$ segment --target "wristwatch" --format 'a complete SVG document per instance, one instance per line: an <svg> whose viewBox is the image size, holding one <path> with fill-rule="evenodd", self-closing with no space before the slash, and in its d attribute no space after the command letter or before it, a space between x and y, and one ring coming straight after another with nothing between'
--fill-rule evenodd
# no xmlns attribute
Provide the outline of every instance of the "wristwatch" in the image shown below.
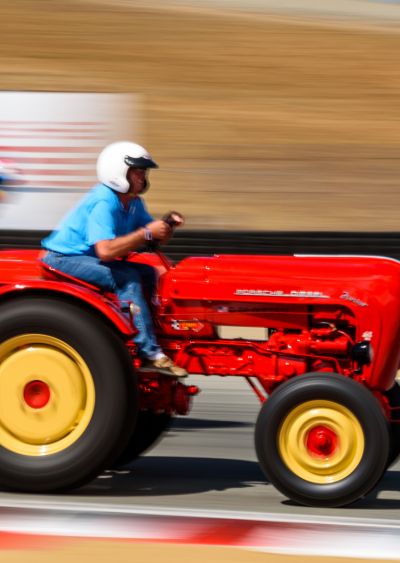
<svg viewBox="0 0 400 563"><path fill-rule="evenodd" d="M153 235L150 229L146 227L144 227L144 237L146 241L150 241L153 240Z"/></svg>

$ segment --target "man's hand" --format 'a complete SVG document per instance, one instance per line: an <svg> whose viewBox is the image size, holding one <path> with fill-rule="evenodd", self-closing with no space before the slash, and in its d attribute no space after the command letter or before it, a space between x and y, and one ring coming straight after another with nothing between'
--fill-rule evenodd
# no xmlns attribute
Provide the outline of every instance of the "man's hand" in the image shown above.
<svg viewBox="0 0 400 563"><path fill-rule="evenodd" d="M169 215L171 222L173 222L173 227L180 227L184 225L185 221L183 215L178 212L174 211L171 211Z"/></svg>
<svg viewBox="0 0 400 563"><path fill-rule="evenodd" d="M162 218L172 229L183 226L185 221L183 215L178 212L174 211L170 211L170 212L163 216Z"/></svg>
<svg viewBox="0 0 400 563"><path fill-rule="evenodd" d="M175 228L184 225L184 219L182 215L178 212L172 211L166 215L160 220L154 221L146 225L146 227L151 233L154 240L159 244L166 244L171 237Z"/></svg>
<svg viewBox="0 0 400 563"><path fill-rule="evenodd" d="M165 221L161 220L157 220L146 224L146 228L150 230L152 234L153 239L160 240L165 240L171 233L171 228Z"/></svg>

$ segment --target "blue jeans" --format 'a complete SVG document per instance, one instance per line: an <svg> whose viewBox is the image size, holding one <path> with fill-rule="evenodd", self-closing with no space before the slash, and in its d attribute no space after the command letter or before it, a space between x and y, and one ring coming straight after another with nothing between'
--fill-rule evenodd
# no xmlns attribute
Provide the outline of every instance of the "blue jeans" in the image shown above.
<svg viewBox="0 0 400 563"><path fill-rule="evenodd" d="M115 293L118 297L123 308L131 301L137 306L134 316L134 323L139 333L133 338L138 347L139 355L144 358L153 358L162 351L156 340L153 323L150 311L143 292L143 287L148 288L153 296L156 284L156 276L155 271L151 266L120 261L103 262L95 256L79 255L70 256L48 251L43 260L48 265L67 274L92 284L106 291Z"/></svg>

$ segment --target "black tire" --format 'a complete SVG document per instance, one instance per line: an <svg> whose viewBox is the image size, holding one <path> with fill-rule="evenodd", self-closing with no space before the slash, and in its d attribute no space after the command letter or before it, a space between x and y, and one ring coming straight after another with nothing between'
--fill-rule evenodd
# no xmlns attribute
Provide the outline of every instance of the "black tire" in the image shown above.
<svg viewBox="0 0 400 563"><path fill-rule="evenodd" d="M133 461L145 452L156 445L165 431L169 428L173 416L166 413L155 413L151 411L140 411L137 418L135 429L122 453L113 465L116 468L128 464Z"/></svg>
<svg viewBox="0 0 400 563"><path fill-rule="evenodd" d="M380 405L372 393L360 384L337 374L316 373L302 376L286 382L273 392L261 409L256 425L255 440L257 454L262 468L268 480L287 497L301 504L311 506L339 507L352 503L367 494L377 483L385 471L390 446L389 427ZM321 429L334 429L330 457L319 457L311 452L308 440L312 429Z"/></svg>
<svg viewBox="0 0 400 563"><path fill-rule="evenodd" d="M15 393L22 406L15 415L15 425L12 411L0 413L0 486L27 492L50 492L79 487L94 478L118 456L131 434L138 410L138 394L129 354L122 341L106 323L95 314L72 303L55 298L27 297L0 304L0 401L16 402ZM51 392L49 406L37 411L24 403L19 384L34 378L48 382ZM33 351L33 365L43 366L43 371L30 366L27 350ZM61 418L64 412L76 417L65 423ZM35 426L27 439L31 418ZM41 426L41 418L46 420L46 428ZM20 421L24 430L18 434ZM51 437L42 438L46 431Z"/></svg>
<svg viewBox="0 0 400 563"><path fill-rule="evenodd" d="M389 456L387 465L388 467L394 463L400 454L400 388L399 383L395 382L391 389L386 392L386 395L388 399L390 406L395 409L392 412L393 423L392 421L390 425L391 435L391 444Z"/></svg>

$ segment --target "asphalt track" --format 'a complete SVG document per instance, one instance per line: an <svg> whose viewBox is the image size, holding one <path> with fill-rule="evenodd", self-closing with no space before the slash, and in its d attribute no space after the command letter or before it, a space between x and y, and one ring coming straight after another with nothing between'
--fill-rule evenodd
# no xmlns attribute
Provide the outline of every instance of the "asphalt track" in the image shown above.
<svg viewBox="0 0 400 563"><path fill-rule="evenodd" d="M0 511L6 507L35 508L51 508L63 511L74 510L104 512L120 511L131 512L143 510L153 512L170 510L176 513L189 510L193 514L250 513L256 518L274 517L299 522L333 520L343 522L348 519L359 525L393 525L400 521L400 464L394 465L371 494L350 507L339 509L320 509L297 506L283 496L271 485L267 483L258 465L253 444L254 425L259 408L258 400L253 394L245 381L228 378L207 378L198 376L189 378L191 382L201 385L203 392L196 398L191 414L186 417L177 417L171 429L151 451L122 471L108 471L83 488L64 495L24 495L13 493L0 493Z"/></svg>

